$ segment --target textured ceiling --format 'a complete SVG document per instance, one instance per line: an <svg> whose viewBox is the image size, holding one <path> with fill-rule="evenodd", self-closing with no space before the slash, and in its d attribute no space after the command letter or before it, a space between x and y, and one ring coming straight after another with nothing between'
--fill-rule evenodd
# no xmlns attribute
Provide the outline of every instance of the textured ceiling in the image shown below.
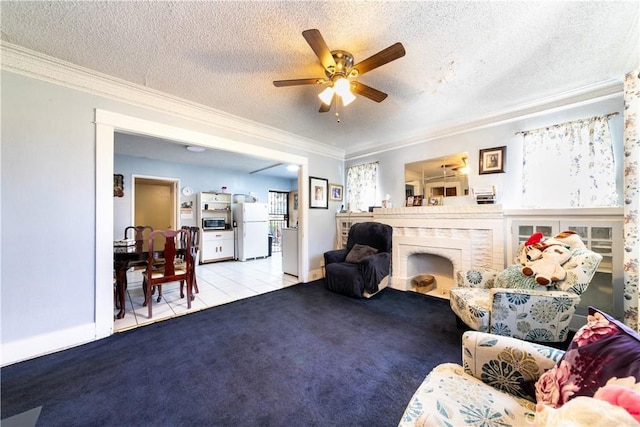
<svg viewBox="0 0 640 427"><path fill-rule="evenodd" d="M624 74L638 66L638 1L527 2L460 1L440 2L340 2L258 1L146 2L1 1L1 39L91 69L345 150L346 158L381 147L419 140L422 136L517 109L562 94L621 81ZM320 86L273 87L272 80L314 77L324 77L322 66L300 33L309 28L319 28L329 48L350 51L358 62L399 41L406 47L406 56L361 76L358 80L390 95L380 104L361 97L342 110L339 124L332 113L318 114Z"/></svg>

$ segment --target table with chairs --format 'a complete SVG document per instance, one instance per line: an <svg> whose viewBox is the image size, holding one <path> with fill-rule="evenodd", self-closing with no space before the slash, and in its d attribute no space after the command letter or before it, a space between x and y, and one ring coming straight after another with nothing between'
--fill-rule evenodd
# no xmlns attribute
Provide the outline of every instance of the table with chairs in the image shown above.
<svg viewBox="0 0 640 427"><path fill-rule="evenodd" d="M198 292L195 271L199 239L199 228L185 226L178 230L151 230L146 239L135 239L135 243L127 246L114 246L114 262L116 297L116 307L119 311L115 318L120 319L124 317L125 309L126 274L128 269L132 267L144 267L143 278L143 289L145 297L143 305L148 307L148 317L152 318L152 306L151 301L155 288L159 288L157 302L161 301L162 291L162 284L173 282L180 282L180 296L184 297L184 284L187 284L187 304L190 309L193 298L193 291ZM129 226L125 232L131 229L144 233L152 227L145 226Z"/></svg>

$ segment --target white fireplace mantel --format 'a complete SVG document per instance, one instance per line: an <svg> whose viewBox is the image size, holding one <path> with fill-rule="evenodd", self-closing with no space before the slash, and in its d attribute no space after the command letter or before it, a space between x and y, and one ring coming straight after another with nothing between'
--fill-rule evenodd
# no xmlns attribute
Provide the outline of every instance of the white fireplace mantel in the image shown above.
<svg viewBox="0 0 640 427"><path fill-rule="evenodd" d="M418 253L432 254L449 258L456 270L465 270L473 267L503 269L505 264L505 243L502 205L485 205L435 206L387 208L374 209L372 220L393 226L393 246L392 250L393 268L390 286L402 290L409 290L410 282L408 263L411 255Z"/></svg>

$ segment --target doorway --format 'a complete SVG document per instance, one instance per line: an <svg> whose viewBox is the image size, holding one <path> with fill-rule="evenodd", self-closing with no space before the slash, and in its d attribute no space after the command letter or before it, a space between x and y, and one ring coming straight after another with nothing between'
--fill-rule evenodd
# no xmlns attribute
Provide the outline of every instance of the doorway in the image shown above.
<svg viewBox="0 0 640 427"><path fill-rule="evenodd" d="M179 226L177 218L177 189L179 185L178 180L173 179L146 177L133 175L133 182L134 190L132 203L133 217L133 221L132 225L149 225L155 230L177 229Z"/></svg>
<svg viewBox="0 0 640 427"><path fill-rule="evenodd" d="M288 200L289 192L269 190L268 196L269 216L269 229L272 252L281 252L282 229L287 227L288 223Z"/></svg>
<svg viewBox="0 0 640 427"><path fill-rule="evenodd" d="M258 146L220 137L214 137L208 134L192 131L162 123L154 122L96 108L95 120L96 132L96 210L95 303L95 329L92 334L96 338L102 338L113 334L113 240L114 236L113 227L114 222L113 207L113 176L114 136L115 132L126 132L179 141L186 143L276 160L300 165L298 176L299 199L301 208L305 206L308 200L308 188L300 183L308 182L308 158L286 152ZM304 208L299 211L300 222L299 245L299 259L300 281L307 282L309 260L308 256L307 221L308 210Z"/></svg>

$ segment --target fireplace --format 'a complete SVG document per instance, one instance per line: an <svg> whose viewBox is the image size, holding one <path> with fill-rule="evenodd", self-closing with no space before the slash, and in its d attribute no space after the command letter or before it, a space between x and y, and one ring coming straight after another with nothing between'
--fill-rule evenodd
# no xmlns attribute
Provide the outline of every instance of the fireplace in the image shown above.
<svg viewBox="0 0 640 427"><path fill-rule="evenodd" d="M426 274L433 275L437 283L432 295L448 298L448 290L454 285L455 271L469 269L473 267L503 269L505 264L504 253L504 239L502 210L500 205L467 205L461 206L411 207L402 208L374 209L373 220L393 226L392 271L390 284L393 288L406 291L411 290L411 280L415 275Z"/></svg>
<svg viewBox="0 0 640 427"><path fill-rule="evenodd" d="M411 280L411 285L409 290L434 296L444 298L448 298L449 292L454 283L454 269L452 261L447 257L431 253L420 252L409 255L407 262L407 273Z"/></svg>

